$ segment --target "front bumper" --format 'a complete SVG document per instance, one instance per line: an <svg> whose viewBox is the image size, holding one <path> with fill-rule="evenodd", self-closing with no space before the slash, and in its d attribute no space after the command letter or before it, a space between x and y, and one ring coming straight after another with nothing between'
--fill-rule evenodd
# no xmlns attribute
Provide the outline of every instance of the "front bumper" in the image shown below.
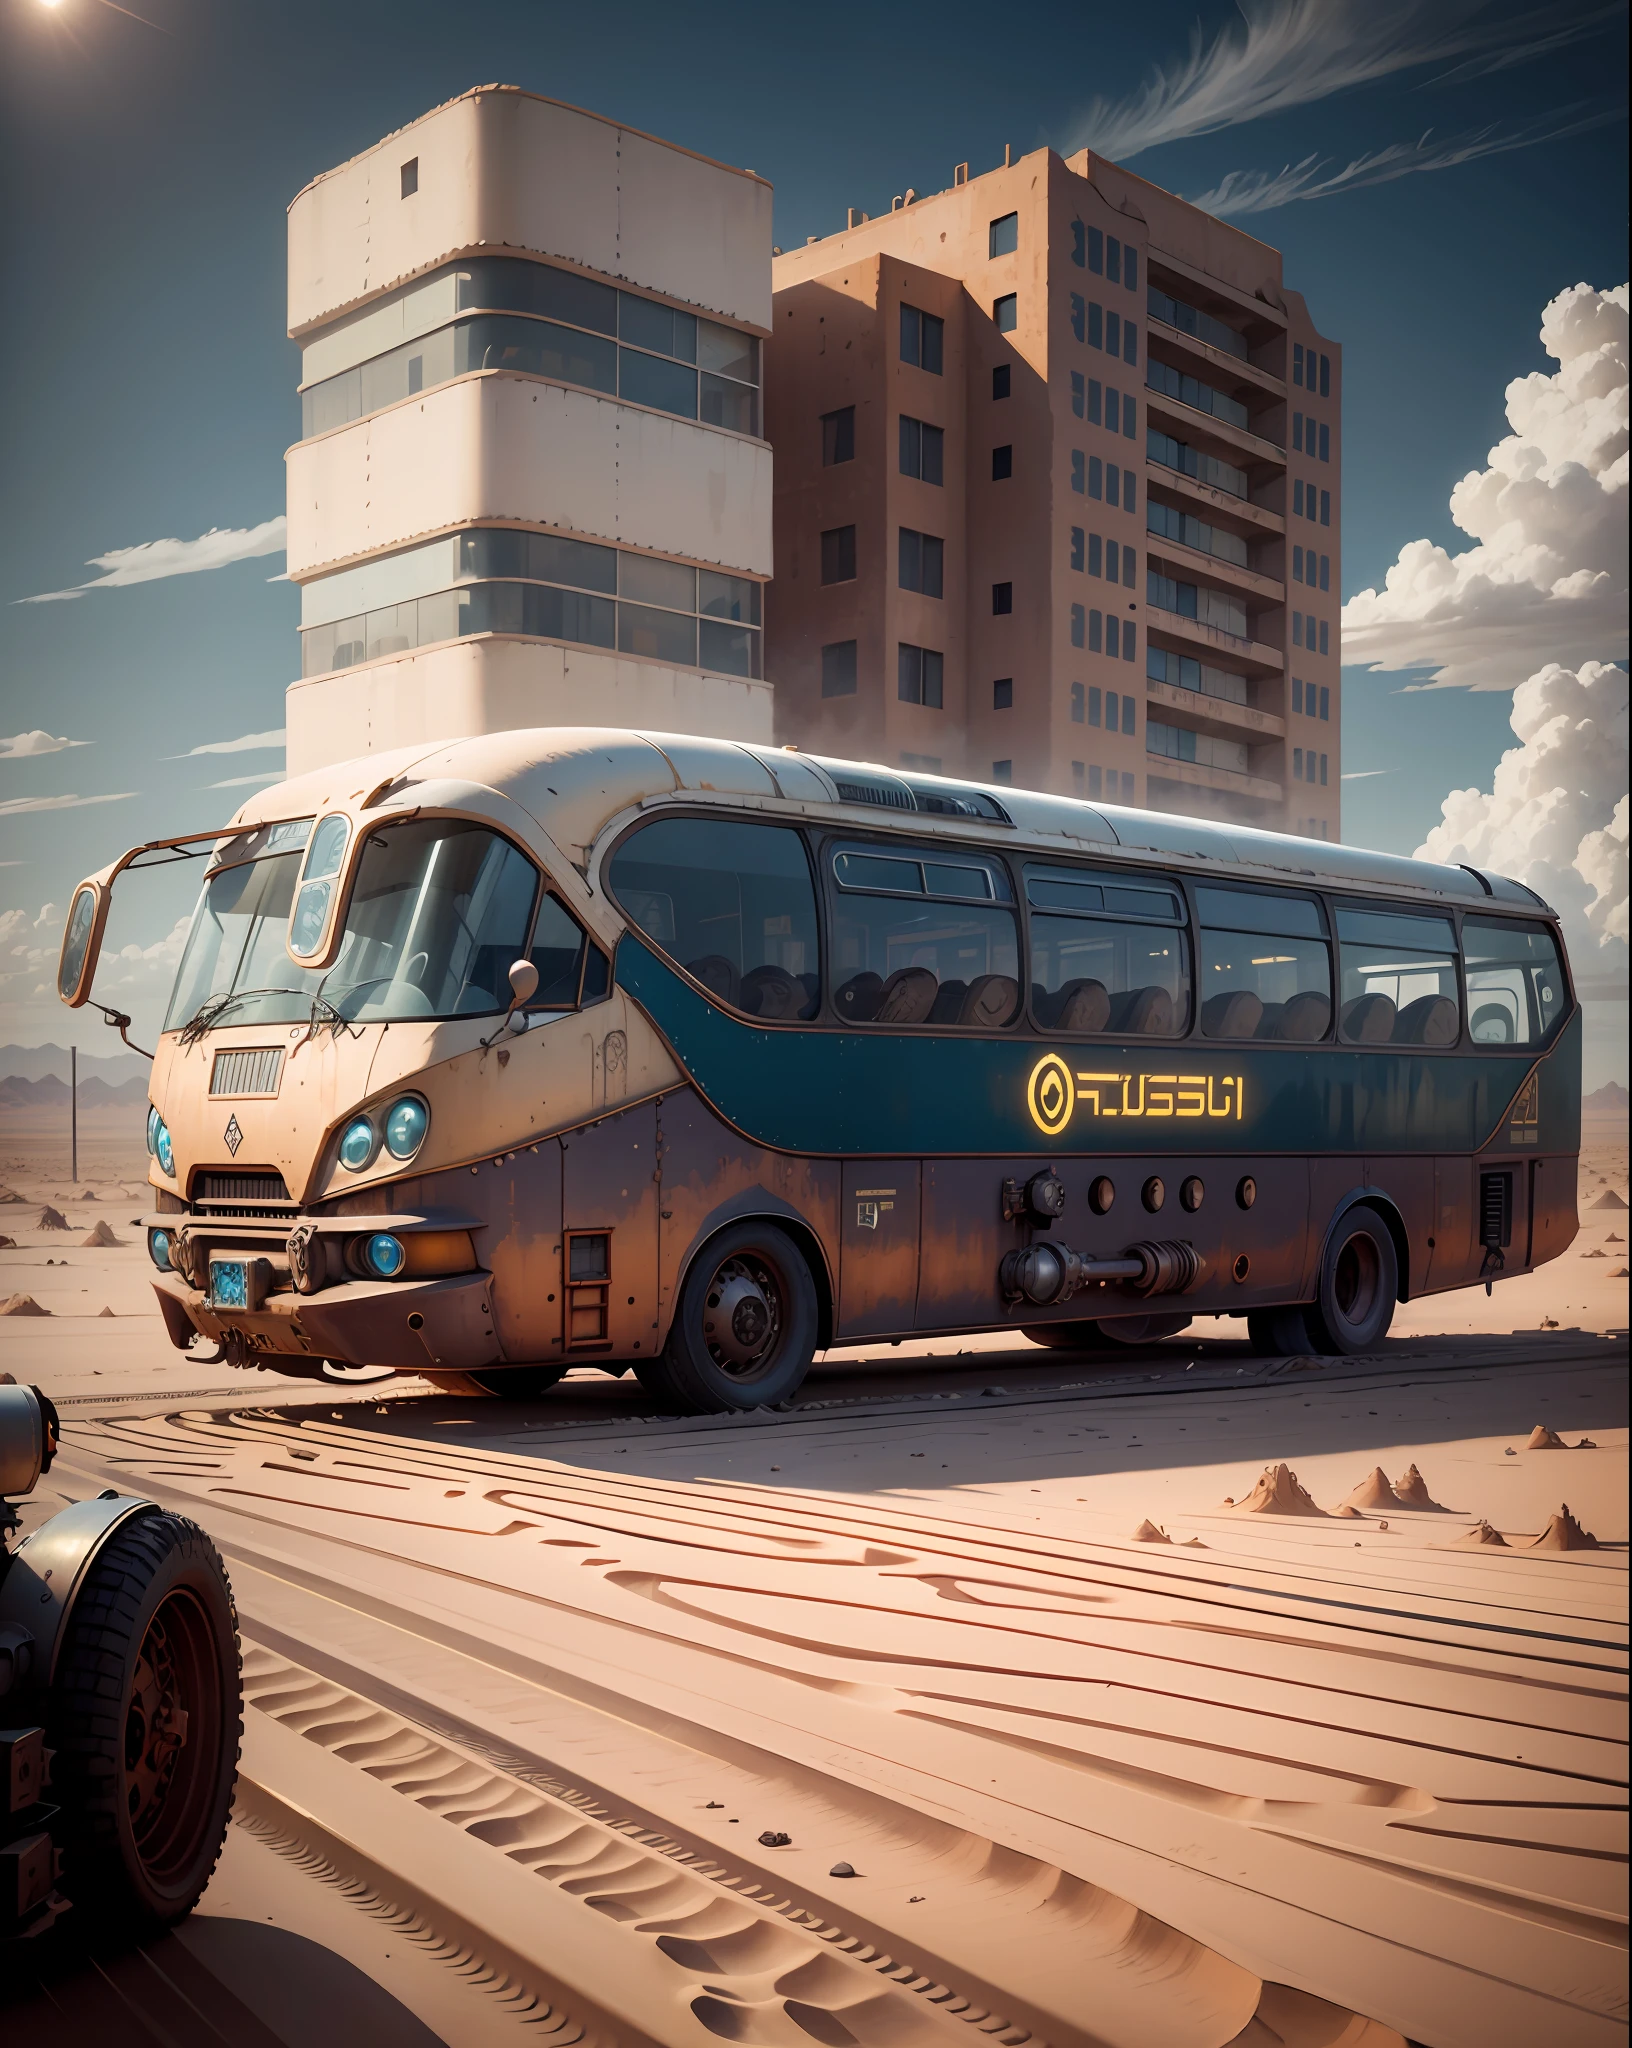
<svg viewBox="0 0 1632 2048"><path fill-rule="evenodd" d="M331 1361L336 1364L386 1366L401 1371L468 1371L504 1362L495 1331L490 1274L478 1271L451 1277L387 1282L348 1281L305 1296L289 1288L270 1294L257 1310L218 1310L208 1305L205 1295L174 1273L154 1274L153 1284L172 1344L185 1349L199 1333L219 1343L236 1334L251 1352Z"/></svg>

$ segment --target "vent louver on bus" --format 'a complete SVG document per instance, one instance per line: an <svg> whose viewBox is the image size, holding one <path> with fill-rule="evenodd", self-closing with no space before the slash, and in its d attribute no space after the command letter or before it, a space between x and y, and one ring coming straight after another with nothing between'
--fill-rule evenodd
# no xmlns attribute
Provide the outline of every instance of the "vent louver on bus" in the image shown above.
<svg viewBox="0 0 1632 2048"><path fill-rule="evenodd" d="M909 811L917 808L911 791L904 787L898 788L834 776L835 785L842 801Z"/></svg>
<svg viewBox="0 0 1632 2048"><path fill-rule="evenodd" d="M284 1049L278 1046L223 1049L216 1052L212 1068L209 1092L212 1097L272 1096L278 1093Z"/></svg>
<svg viewBox="0 0 1632 2048"><path fill-rule="evenodd" d="M195 1206L219 1214L252 1215L293 1210L294 1204L282 1174L274 1171L240 1172L202 1170L195 1175L192 1188L192 1199Z"/></svg>
<svg viewBox="0 0 1632 2048"><path fill-rule="evenodd" d="M1512 1192L1512 1175L1506 1172L1482 1174L1480 1189L1480 1244L1488 1252L1499 1252L1511 1244Z"/></svg>

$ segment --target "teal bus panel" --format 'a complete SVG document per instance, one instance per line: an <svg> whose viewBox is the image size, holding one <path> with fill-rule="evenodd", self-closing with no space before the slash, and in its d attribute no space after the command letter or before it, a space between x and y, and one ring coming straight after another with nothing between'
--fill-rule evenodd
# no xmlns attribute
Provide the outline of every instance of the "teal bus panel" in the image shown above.
<svg viewBox="0 0 1632 2048"><path fill-rule="evenodd" d="M1488 1143L1536 1063L1533 1052L1434 1054L1337 1046L1070 1043L1025 1037L932 1036L783 1026L770 1031L712 1004L634 933L625 933L616 954L616 981L651 1018L690 1080L722 1116L758 1144L801 1155L842 1156L1185 1151L1224 1154L1238 1149L1335 1153L1472 1153ZM1568 1087L1541 1089L1542 1121L1570 1124ZM1578 1128L1538 1131L1543 1150L1575 1149ZM1567 1046L1580 1040L1577 1017L1542 1069L1568 1070Z"/></svg>

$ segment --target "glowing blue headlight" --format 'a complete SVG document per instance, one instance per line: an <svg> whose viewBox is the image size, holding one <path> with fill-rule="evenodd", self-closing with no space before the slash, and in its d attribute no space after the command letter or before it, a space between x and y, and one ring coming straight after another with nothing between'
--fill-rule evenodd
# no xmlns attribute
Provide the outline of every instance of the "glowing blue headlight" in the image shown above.
<svg viewBox="0 0 1632 2048"><path fill-rule="evenodd" d="M150 1104L146 1124L146 1143L149 1154L154 1154L156 1149L156 1132L162 1122L156 1107Z"/></svg>
<svg viewBox="0 0 1632 2048"><path fill-rule="evenodd" d="M382 1232L370 1236L365 1242L363 1250L363 1262L372 1273L383 1279L393 1279L403 1271L406 1261L405 1250L400 1240L393 1234Z"/></svg>
<svg viewBox="0 0 1632 2048"><path fill-rule="evenodd" d="M174 1270L168 1233L161 1229L153 1229L148 1232L148 1248L152 1262L158 1271L165 1272Z"/></svg>
<svg viewBox="0 0 1632 2048"><path fill-rule="evenodd" d="M155 1111L153 1127L153 1152L163 1173L168 1177L174 1177L174 1154L171 1136L165 1124Z"/></svg>
<svg viewBox="0 0 1632 2048"><path fill-rule="evenodd" d="M429 1113L425 1103L416 1097L407 1096L397 1101L388 1112L384 1124L384 1141L387 1149L396 1160L406 1160L415 1153L423 1141L428 1129Z"/></svg>
<svg viewBox="0 0 1632 2048"><path fill-rule="evenodd" d="M348 1170L357 1171L363 1170L371 1163L377 1148L375 1128L369 1118L363 1116L355 1119L347 1126L340 1141L339 1150L340 1161Z"/></svg>

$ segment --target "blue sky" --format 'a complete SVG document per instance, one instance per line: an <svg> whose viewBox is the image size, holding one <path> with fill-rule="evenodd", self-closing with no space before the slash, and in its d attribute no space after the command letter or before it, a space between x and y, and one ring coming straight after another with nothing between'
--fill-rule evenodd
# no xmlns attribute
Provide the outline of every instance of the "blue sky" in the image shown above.
<svg viewBox="0 0 1632 2048"><path fill-rule="evenodd" d="M1415 165L1465 153L1469 159L1238 217L1285 252L1287 277L1347 352L1345 593L1376 584L1409 540L1467 548L1447 509L1451 488L1506 431L1502 392L1512 377L1553 368L1536 337L1542 306L1579 281L1609 289L1625 279L1625 11L1586 4L1480 5L1474 0L1249 0L1255 43L1235 9L1217 5L887 7L582 9L469 0L450 5L138 0L149 26L103 0L0 0L0 174L13 314L6 324L4 549L0 557L0 734L41 729L90 744L0 765L0 903L33 919L87 870L145 834L207 826L240 799L225 782L279 765L269 752L187 756L196 746L278 728L295 656L296 598L276 555L39 606L14 601L89 579L91 557L161 539L257 525L283 510L283 452L298 430L297 353L284 334L284 207L310 177L469 85L501 79L593 108L763 174L775 184L777 241L791 246L910 186L933 191L962 159L979 168L1016 149L1183 131L1128 158L1142 174L1191 197L1314 158L1305 185L1401 144ZM1488 788L1499 755L1514 744L1506 689L1403 691L1406 675L1349 674L1345 768L1388 771L1346 785L1345 836L1409 852L1453 786ZM4 1037L62 1037L64 1025L10 975ZM155 891L119 936L149 944L176 913ZM87 807L7 812L8 802L71 794L119 798ZM1159 66L1178 82L1154 108L1139 97ZM1202 71L1180 76L1195 34Z"/></svg>

